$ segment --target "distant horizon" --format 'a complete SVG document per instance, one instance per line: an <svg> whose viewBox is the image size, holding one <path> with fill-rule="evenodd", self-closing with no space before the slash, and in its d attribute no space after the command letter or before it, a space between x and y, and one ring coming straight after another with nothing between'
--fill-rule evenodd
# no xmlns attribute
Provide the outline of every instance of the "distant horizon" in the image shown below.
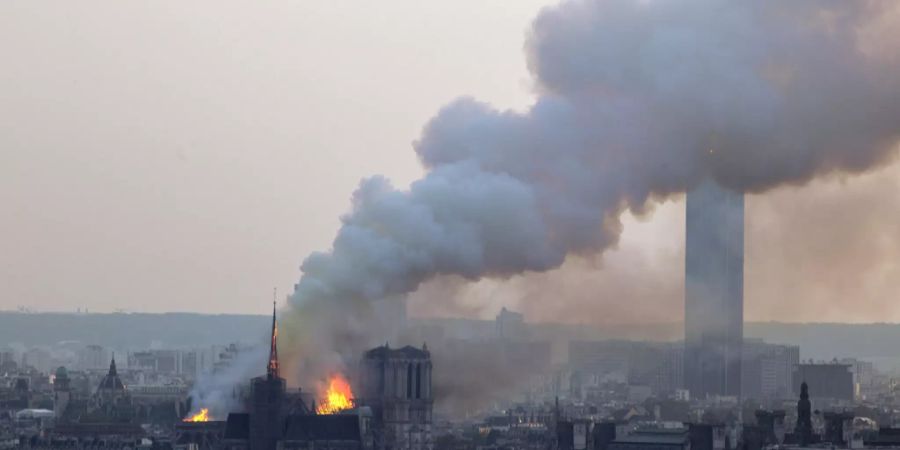
<svg viewBox="0 0 900 450"><path fill-rule="evenodd" d="M262 314L224 312L172 311L157 312L145 311L80 311L65 311L57 310L37 311L0 309L0 314L53 315L144 315L152 316L175 315L214 316L247 317L271 318L270 313ZM683 326L684 320L672 321L624 322L608 323L573 322L551 321L531 321L526 318L525 323L536 325L557 325L599 327L615 327L667 325L678 326ZM900 326L900 322L852 322L814 321L764 320L745 320L744 324L775 324L798 325L881 325ZM486 317L452 316L437 315L435 316L412 316L408 319L417 320L466 320L491 322L494 318Z"/></svg>

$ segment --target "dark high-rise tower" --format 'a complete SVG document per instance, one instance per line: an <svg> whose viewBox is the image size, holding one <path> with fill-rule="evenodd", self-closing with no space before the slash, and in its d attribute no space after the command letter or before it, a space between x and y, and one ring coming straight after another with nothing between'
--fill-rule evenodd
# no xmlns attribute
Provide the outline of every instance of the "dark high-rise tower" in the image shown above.
<svg viewBox="0 0 900 450"><path fill-rule="evenodd" d="M720 395L741 396L741 352L743 341L743 263L744 233L744 193L728 190L709 180L687 194L685 282L685 336L684 381L693 396Z"/></svg>
<svg viewBox="0 0 900 450"><path fill-rule="evenodd" d="M795 434L798 436L799 442L802 447L806 447L811 441L812 428L811 417L811 403L809 399L807 382L802 382L801 387L800 400L798 401L797 412L798 417L795 428Z"/></svg>

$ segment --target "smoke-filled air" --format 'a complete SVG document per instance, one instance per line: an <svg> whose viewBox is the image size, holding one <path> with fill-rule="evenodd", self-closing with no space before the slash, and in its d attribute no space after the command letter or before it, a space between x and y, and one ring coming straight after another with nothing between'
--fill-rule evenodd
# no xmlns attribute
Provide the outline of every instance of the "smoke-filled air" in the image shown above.
<svg viewBox="0 0 900 450"><path fill-rule="evenodd" d="M319 372L390 336L373 309L380 299L402 298L430 279L449 276L475 281L487 277L497 279L558 268L570 256L599 254L615 245L622 230L621 213L650 211L654 203L685 191L710 177L729 189L759 193L787 184L800 185L822 174L866 172L893 159L900 141L900 7L892 1L691 1L574 0L543 11L528 29L524 47L537 98L527 111L500 110L473 98L460 98L443 107L412 144L427 173L404 190L378 174L362 181L330 249L307 256L283 326L294 369L306 379L322 379Z"/></svg>

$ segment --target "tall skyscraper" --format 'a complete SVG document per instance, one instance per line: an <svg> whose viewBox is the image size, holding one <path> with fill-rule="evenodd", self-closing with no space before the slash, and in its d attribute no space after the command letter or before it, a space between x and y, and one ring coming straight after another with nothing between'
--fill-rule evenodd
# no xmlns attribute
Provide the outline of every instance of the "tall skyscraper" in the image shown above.
<svg viewBox="0 0 900 450"><path fill-rule="evenodd" d="M685 302L685 336L684 381L692 396L699 397L710 395L741 396L741 353L743 342L743 294L744 194L725 189L710 179L688 193L686 216Z"/></svg>

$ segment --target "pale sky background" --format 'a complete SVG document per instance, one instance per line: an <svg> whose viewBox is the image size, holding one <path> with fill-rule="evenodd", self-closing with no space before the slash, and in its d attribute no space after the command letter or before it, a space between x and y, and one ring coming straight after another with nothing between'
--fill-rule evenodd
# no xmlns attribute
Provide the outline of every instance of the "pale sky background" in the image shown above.
<svg viewBox="0 0 900 450"><path fill-rule="evenodd" d="M524 109L534 99L522 49L526 30L541 7L553 1L517 0L262 2L202 1L65 1L3 0L0 11L0 309L28 308L37 311L99 311L267 313L273 285L286 294L299 277L298 265L311 250L327 250L360 178L382 173L403 187L422 173L410 144L441 105L464 94L507 108ZM900 319L894 296L900 269L893 262L900 246L892 236L900 235L892 211L873 212L866 188L897 198L897 165L859 181L833 180L748 200L748 211L760 210L760 219L748 225L747 319L879 321ZM632 320L680 320L683 247L683 203L676 198L639 223L630 218L619 249L593 261L572 261L557 273L467 288L469 309L413 306L413 311L492 316L502 303L550 320L569 320L575 307L599 307L608 316ZM823 204L820 215L842 202L863 208L858 214L825 216L848 229L830 227L813 242L790 247L823 223L810 214L794 217L786 214L815 200ZM834 245L828 253L817 247L836 240L851 244L854 268L864 260L865 274L834 276L819 271L847 253ZM802 280L783 274L798 261L809 262ZM866 245L874 235L882 252L873 256ZM536 281L554 291L533 288Z"/></svg>
<svg viewBox="0 0 900 450"><path fill-rule="evenodd" d="M308 252L328 248L359 179L381 172L403 187L422 172L410 145L426 121L444 104L460 95L470 95L509 107L525 107L532 99L522 48L525 29L545 1L476 0L431 2L299 1L244 2L220 1L99 1L57 2L8 0L0 3L0 206L0 308L28 307L35 310L90 310L242 312L266 312L273 285L286 294L299 276L298 265Z"/></svg>

